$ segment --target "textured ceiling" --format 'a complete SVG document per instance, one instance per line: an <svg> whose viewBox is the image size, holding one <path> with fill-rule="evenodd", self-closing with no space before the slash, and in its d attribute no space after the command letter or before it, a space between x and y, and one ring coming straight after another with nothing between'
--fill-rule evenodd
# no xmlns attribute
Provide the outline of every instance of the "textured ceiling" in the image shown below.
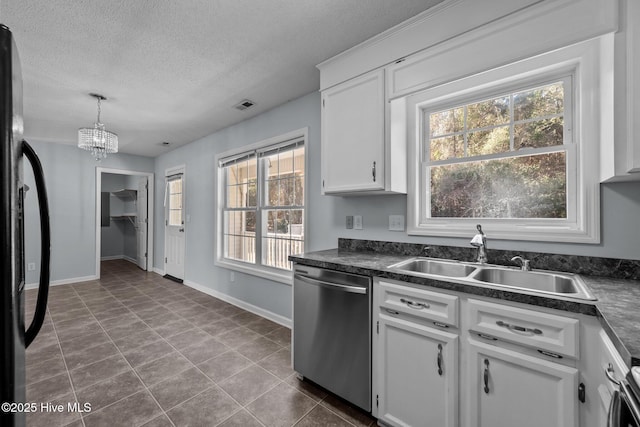
<svg viewBox="0 0 640 427"><path fill-rule="evenodd" d="M20 54L23 70L25 134L26 139L74 144L78 127L91 127L96 115L96 102L87 93L96 92L109 98L102 105L102 120L108 129L119 134L121 152L149 156L155 156L253 116L319 88L319 75L315 65L429 8L442 0L68 0L0 0L0 22L12 30ZM231 108L245 97L255 101L255 107L243 112ZM159 145L162 141L172 142L169 148Z"/></svg>

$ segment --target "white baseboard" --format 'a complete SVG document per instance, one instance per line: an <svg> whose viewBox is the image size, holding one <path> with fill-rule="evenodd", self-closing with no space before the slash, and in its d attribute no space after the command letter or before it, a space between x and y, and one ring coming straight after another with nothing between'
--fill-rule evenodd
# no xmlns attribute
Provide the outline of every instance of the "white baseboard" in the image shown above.
<svg viewBox="0 0 640 427"><path fill-rule="evenodd" d="M161 268L153 267L152 270L153 272L158 274L162 276L166 275L165 274L165 271L160 269Z"/></svg>
<svg viewBox="0 0 640 427"><path fill-rule="evenodd" d="M290 319L262 308L230 296L212 289L185 279L184 284L194 289L224 301L272 321L290 329L292 328L292 320Z"/></svg>
<svg viewBox="0 0 640 427"><path fill-rule="evenodd" d="M137 259L129 257L129 256L124 255L123 254L122 259L137 265Z"/></svg>
<svg viewBox="0 0 640 427"><path fill-rule="evenodd" d="M99 278L93 274L92 276L88 276L80 277L50 281L50 286L55 286L76 283L86 282L96 280ZM25 285L25 289L33 289L38 288L39 284L37 283L31 283Z"/></svg>
<svg viewBox="0 0 640 427"><path fill-rule="evenodd" d="M128 261L137 265L137 260L134 258L124 255L116 255L112 256L109 256L101 257L99 261L121 260L120 259Z"/></svg>

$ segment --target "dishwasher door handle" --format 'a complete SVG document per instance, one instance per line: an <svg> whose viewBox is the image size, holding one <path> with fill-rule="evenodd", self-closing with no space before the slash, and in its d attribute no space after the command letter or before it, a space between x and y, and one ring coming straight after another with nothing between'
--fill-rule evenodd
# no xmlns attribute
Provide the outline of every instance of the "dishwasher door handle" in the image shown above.
<svg viewBox="0 0 640 427"><path fill-rule="evenodd" d="M294 275L294 280L297 279L310 284L324 287L329 288L340 291L359 294L367 294L368 289L366 287L343 285L341 284L314 279L306 276L300 275Z"/></svg>

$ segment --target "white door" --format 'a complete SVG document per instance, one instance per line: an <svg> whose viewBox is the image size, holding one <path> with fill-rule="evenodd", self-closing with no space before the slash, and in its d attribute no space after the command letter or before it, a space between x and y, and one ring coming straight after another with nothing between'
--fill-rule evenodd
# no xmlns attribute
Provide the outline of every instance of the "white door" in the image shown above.
<svg viewBox="0 0 640 427"><path fill-rule="evenodd" d="M378 379L378 417L390 426L415 427L425 426L452 427L458 426L457 348L458 336L403 319L394 318L381 313L379 317L379 337L377 345L378 363L377 371Z"/></svg>
<svg viewBox="0 0 640 427"><path fill-rule="evenodd" d="M469 383L470 411L469 415L470 427L578 427L578 369L483 343L470 341L469 350Z"/></svg>
<svg viewBox="0 0 640 427"><path fill-rule="evenodd" d="M137 199L136 203L137 209L136 223L137 245L137 263L140 268L147 271L147 256L148 210L147 195L148 187L147 183L148 179L147 177L143 177L138 180Z"/></svg>
<svg viewBox="0 0 640 427"><path fill-rule="evenodd" d="M184 197L183 186L184 178L182 173L166 177L165 214L165 274L169 275L175 278L183 280L184 275L185 235L184 212Z"/></svg>

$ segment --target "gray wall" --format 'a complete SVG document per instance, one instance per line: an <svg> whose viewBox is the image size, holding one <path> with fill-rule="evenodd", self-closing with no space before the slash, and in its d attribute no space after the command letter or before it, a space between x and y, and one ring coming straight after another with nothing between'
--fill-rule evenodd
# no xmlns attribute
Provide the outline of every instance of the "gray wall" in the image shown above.
<svg viewBox="0 0 640 427"><path fill-rule="evenodd" d="M288 285L272 282L258 277L237 273L235 282L230 282L230 271L213 265L215 257L216 191L215 154L307 126L310 130L306 153L309 157L307 210L308 214L308 251L337 247L338 237L460 246L467 246L475 230L470 230L469 239L437 238L408 236L403 232L388 231L388 214L406 214L406 195L382 196L340 197L320 195L320 97L318 93L312 93L253 118L215 133L156 158L156 193L155 268L162 270L164 257L163 198L165 169L182 164L186 165L186 214L190 216L190 222L186 226L186 252L185 279L250 303L285 317L291 317L291 289ZM558 244L489 240L489 248L523 250L619 258L638 259L640 236L640 183L602 184L602 243L598 245ZM345 230L345 215L363 215L364 230Z"/></svg>
<svg viewBox="0 0 640 427"><path fill-rule="evenodd" d="M95 238L96 228L95 212L96 196L95 191L96 167L101 167L144 172L153 172L154 159L124 154L112 155L98 164L88 152L79 149L75 146L46 142L30 141L41 161L44 170L51 214L52 243L51 252L51 281L66 281L94 276L96 268ZM25 203L26 218L25 229L26 263L35 263L39 267L34 271L27 271L26 284L37 283L39 275L40 253L40 237L36 193L30 190ZM25 163L25 183L35 189L31 168Z"/></svg>

